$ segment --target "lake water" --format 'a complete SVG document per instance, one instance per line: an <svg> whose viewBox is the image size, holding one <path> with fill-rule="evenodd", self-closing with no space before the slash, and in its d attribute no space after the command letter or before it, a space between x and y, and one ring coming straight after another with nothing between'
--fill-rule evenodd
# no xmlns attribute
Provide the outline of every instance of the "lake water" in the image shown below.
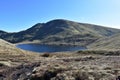
<svg viewBox="0 0 120 80"><path fill-rule="evenodd" d="M87 49L85 47L75 46L60 46L52 45L48 45L34 44L20 44L18 45L17 46L17 47L22 49L36 52L56 52L69 51L83 50Z"/></svg>

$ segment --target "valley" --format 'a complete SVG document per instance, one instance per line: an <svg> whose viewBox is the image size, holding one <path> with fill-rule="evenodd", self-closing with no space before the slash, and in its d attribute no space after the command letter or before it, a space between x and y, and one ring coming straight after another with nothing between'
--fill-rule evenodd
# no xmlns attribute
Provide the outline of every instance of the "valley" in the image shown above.
<svg viewBox="0 0 120 80"><path fill-rule="evenodd" d="M120 46L119 41L120 43L119 34L120 36L120 31L119 29L115 29L92 24L82 23L66 20L60 19L56 19L58 20L52 20L46 23L39 23L26 30L18 32L10 33L4 31L0 31L0 80L115 80L119 80L120 74ZM16 45L20 45L23 44L41 44L51 46L51 45L58 46L70 46L68 47L75 46L85 47L88 49L82 50L73 50L75 51L68 50L67 52L63 51L61 53L58 49L58 52L41 52L37 53L37 52L23 50L19 48L16 47Z"/></svg>

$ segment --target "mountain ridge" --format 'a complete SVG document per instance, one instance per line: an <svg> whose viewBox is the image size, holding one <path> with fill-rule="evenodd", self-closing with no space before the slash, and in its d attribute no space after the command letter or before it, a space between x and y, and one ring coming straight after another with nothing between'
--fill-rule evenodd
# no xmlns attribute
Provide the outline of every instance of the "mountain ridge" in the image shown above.
<svg viewBox="0 0 120 80"><path fill-rule="evenodd" d="M79 45L84 46L89 44L93 42L102 37L111 36L115 34L120 32L120 30L119 29L109 28L102 26L90 24L76 22L68 20L60 19L56 19L45 23L40 23L36 24L30 28L29 28L26 30L18 32L13 33L1 32L0 33L0 37L5 40L12 43L17 43L27 41L31 41L29 42L33 41L33 42L37 40L38 41L41 43L51 44L55 43L53 44L62 44L60 43L68 44Z"/></svg>

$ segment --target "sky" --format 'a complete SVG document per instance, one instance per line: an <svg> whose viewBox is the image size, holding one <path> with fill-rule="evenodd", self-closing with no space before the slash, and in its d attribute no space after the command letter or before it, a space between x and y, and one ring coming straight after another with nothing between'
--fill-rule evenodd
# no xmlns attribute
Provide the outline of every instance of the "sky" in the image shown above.
<svg viewBox="0 0 120 80"><path fill-rule="evenodd" d="M100 25L116 28L120 29L120 0L0 0L0 30L3 30L9 32L15 32L19 31L24 30L31 27L37 23L45 23L51 20L56 19L65 19L80 22L84 23L88 23Z"/></svg>

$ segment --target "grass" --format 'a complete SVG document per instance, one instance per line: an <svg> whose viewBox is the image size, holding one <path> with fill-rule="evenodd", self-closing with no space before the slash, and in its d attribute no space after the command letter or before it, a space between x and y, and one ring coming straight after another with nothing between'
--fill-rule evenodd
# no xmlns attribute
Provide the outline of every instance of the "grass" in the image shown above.
<svg viewBox="0 0 120 80"><path fill-rule="evenodd" d="M87 50L83 51L79 51L76 53L81 54L86 54L84 55L93 54L100 55L111 56L109 55L113 56L111 55L118 56L120 55L120 51L119 50L115 51L111 51L103 50Z"/></svg>
<svg viewBox="0 0 120 80"><path fill-rule="evenodd" d="M31 80L71 80L92 80L90 79L97 80L115 80L120 74L120 63L119 65L120 59L120 55L119 57L120 52L119 50L117 51L96 50L90 50L71 52L62 52L50 53L36 54L32 52L22 50L18 49L12 45L9 45L9 47L0 47L0 64L1 74L5 74L5 77L8 79L15 80L13 79L15 75L19 74L19 79L21 75L22 77L23 78L19 80L21 80L25 79L25 77L29 78ZM30 73L30 75L29 76L26 74ZM8 66L7 68L3 66ZM17 68L20 66L21 66L19 69ZM6 45L1 45L4 46ZM35 65L38 64L40 65ZM4 44L3 42L2 44ZM9 66L9 70L8 68ZM8 77L9 76L11 77Z"/></svg>
<svg viewBox="0 0 120 80"><path fill-rule="evenodd" d="M11 62L9 61L0 61L0 66L11 66Z"/></svg>

